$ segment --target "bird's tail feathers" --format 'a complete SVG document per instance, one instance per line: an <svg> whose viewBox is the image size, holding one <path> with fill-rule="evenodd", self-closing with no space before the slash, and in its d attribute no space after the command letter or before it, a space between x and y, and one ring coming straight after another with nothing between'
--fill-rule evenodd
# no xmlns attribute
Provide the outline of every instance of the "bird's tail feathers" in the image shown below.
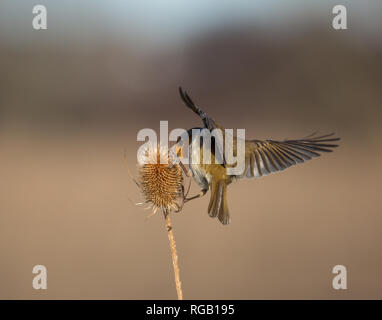
<svg viewBox="0 0 382 320"><path fill-rule="evenodd" d="M228 209L227 200L227 184L223 181L220 181L211 183L211 195L209 204L208 208L208 212L211 217L218 217L219 221L224 225L229 224L230 222L230 217Z"/></svg>

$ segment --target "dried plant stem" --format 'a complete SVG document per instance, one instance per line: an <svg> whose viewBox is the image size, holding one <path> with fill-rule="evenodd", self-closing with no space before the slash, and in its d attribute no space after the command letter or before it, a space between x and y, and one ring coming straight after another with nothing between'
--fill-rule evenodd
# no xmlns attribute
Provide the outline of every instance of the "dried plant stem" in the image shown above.
<svg viewBox="0 0 382 320"><path fill-rule="evenodd" d="M164 214L167 230L170 246L172 257L172 258L174 273L175 282L178 299L179 300L183 300L183 294L181 286L180 276L180 272L178 262L178 258L175 240L172 227L171 222L168 211L164 211Z"/></svg>

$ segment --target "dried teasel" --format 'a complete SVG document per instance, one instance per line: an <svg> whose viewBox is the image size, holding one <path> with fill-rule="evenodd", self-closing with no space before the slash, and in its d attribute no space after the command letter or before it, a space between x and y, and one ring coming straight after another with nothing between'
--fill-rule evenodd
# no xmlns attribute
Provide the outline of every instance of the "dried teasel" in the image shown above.
<svg viewBox="0 0 382 320"><path fill-rule="evenodd" d="M179 211L182 202L184 198L184 190L182 169L180 165L174 162L174 158L170 156L166 149L162 149L159 144L157 145L148 145L144 151L144 158L138 166L138 184L147 205L153 209L153 215L159 208L166 212L173 210ZM168 162L166 163L161 163L162 158L162 162Z"/></svg>
<svg viewBox="0 0 382 320"><path fill-rule="evenodd" d="M175 209L179 212L184 204L189 188L186 194L184 193L182 165L175 162L175 157L170 156L167 148L161 148L159 144L156 145L148 144L139 160L138 169L138 180L136 183L140 189L145 199L145 203L149 205L153 210L152 214L155 214L158 209L162 210L164 215L169 241L174 271L174 277L177 294L179 300L183 299L183 294L181 285L177 251L173 230L169 214L171 210Z"/></svg>

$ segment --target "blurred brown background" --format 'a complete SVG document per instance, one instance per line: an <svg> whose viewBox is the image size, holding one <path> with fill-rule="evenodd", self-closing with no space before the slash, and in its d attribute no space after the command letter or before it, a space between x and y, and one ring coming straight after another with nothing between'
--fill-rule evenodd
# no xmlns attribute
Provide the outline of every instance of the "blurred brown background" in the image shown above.
<svg viewBox="0 0 382 320"><path fill-rule="evenodd" d="M227 228L206 214L209 196L186 205L182 213L172 217L178 247L184 296L189 299L329 299L382 298L381 204L379 200L381 183L381 118L382 82L381 3L377 1L342 1L348 8L348 30L336 31L331 27L333 1L252 1L191 1L151 1L100 1L66 2L42 1L48 11L48 30L36 31L31 28L33 1L1 1L0 17L0 299L59 299L172 299L176 297L169 246L163 220L159 214L147 220L148 212L132 203L140 201L139 191L129 177L127 167L135 174L138 129L147 128L159 129L159 120L168 120L170 128L188 128L199 125L199 119L183 106L176 90L181 84L205 111L228 128L246 128L246 136L256 138L299 138L317 130L323 132L334 131L342 137L340 148L332 153L281 173L256 180L247 180L230 186L228 196L232 222ZM46 265L48 272L48 290L38 292L32 288L32 267L38 264ZM338 292L332 288L332 267L338 264L346 265L348 273L348 290Z"/></svg>

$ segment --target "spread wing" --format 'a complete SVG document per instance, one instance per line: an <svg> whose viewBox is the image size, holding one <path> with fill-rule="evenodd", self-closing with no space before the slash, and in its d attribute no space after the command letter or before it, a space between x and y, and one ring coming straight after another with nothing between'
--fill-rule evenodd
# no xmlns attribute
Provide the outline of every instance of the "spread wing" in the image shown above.
<svg viewBox="0 0 382 320"><path fill-rule="evenodd" d="M197 107L187 93L187 92L182 89L182 87L179 87L179 91L181 98L187 107L194 111L202 120L204 124L204 127L210 129L208 130L212 130L219 127L212 118L208 117L206 113L202 111L199 107Z"/></svg>
<svg viewBox="0 0 382 320"><path fill-rule="evenodd" d="M195 104L189 96L186 91L183 90L182 87L179 87L179 91L181 99L182 99L186 106L196 113L202 120L204 124L204 128L206 128L210 130L211 131L217 128L223 131L224 131L224 128L223 128L219 125L201 109L197 106ZM219 141L219 143L217 143L217 148L215 151L216 156L223 161L223 165L226 166L226 162L222 148L223 142L224 141Z"/></svg>
<svg viewBox="0 0 382 320"><path fill-rule="evenodd" d="M331 150L339 145L334 143L341 139L337 137L333 137L334 133L318 136L314 134L298 140L286 140L282 141L270 140L246 140L246 163L245 176L249 178L254 177L259 177L283 170L297 164L302 163L315 157L320 156L320 153L333 151Z"/></svg>
<svg viewBox="0 0 382 320"><path fill-rule="evenodd" d="M259 177L283 170L299 163L302 163L315 157L319 157L322 152L332 152L332 149L338 146L335 142L341 139L337 137L333 137L334 133L318 136L313 134L301 139L295 140L285 140L281 141L271 140L246 140L246 166L243 176L237 177L238 178L245 176L249 178L252 177ZM179 92L182 99L186 106L192 110L202 119L205 128L212 130L217 128L225 130L198 107L194 103L185 90L179 87ZM220 147L218 151L223 157L223 164L227 165ZM236 142L234 138L234 153L236 150Z"/></svg>

